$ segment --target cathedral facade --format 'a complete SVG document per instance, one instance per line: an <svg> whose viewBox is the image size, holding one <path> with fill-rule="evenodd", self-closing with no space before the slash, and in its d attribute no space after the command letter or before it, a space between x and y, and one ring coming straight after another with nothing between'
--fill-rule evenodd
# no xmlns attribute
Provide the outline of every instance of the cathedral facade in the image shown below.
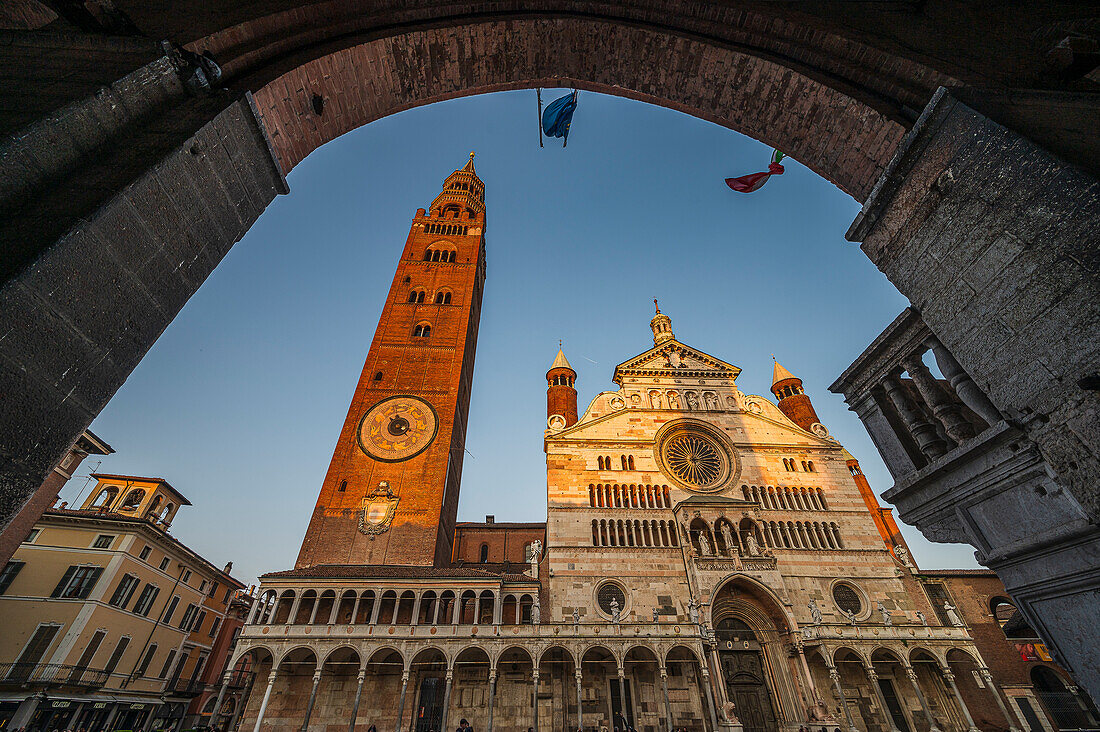
<svg viewBox="0 0 1100 732"><path fill-rule="evenodd" d="M722 732L816 729L880 732L968 731L983 728L1016 729L1016 723L950 596L925 587L888 510L880 508L856 460L822 426L800 380L775 362L771 398L740 392L738 367L676 339L670 318L658 309L650 324L653 345L615 368L612 388L578 410L575 372L560 349L546 376L547 523L456 522L460 476L486 261L484 187L470 163L450 175L430 208L418 210L295 568L262 576L261 596L238 642L234 667L254 671L254 686L240 722L242 729L329 730L373 725L396 732L441 732L468 718L475 728L601 732L608 730Z"/></svg>

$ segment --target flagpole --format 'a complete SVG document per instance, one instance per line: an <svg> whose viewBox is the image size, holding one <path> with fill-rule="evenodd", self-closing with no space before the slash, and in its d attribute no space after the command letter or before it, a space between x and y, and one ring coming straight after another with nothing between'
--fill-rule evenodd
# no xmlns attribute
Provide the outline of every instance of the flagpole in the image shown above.
<svg viewBox="0 0 1100 732"><path fill-rule="evenodd" d="M569 130L571 126L571 123L566 129L563 142L563 149L567 147L568 137ZM577 91L575 88L573 91L573 102L575 107L577 95Z"/></svg>
<svg viewBox="0 0 1100 732"><path fill-rule="evenodd" d="M541 89L537 87L538 109L538 118L537 122L539 131L539 138L540 148L544 147L543 146L542 123L542 112Z"/></svg>

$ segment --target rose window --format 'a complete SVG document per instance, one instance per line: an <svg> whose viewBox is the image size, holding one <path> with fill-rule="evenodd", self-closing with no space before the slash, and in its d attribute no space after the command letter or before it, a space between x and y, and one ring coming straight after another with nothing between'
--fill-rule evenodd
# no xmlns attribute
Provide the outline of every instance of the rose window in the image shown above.
<svg viewBox="0 0 1100 732"><path fill-rule="evenodd" d="M667 465L677 478L686 483L703 487L711 486L721 477L723 464L722 457L717 447L704 437L692 434L683 434L673 438L665 445L665 457Z"/></svg>

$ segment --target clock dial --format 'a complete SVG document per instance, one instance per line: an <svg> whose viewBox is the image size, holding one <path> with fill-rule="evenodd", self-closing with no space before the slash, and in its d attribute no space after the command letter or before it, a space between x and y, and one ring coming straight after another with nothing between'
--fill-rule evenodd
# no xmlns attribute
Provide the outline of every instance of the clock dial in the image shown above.
<svg viewBox="0 0 1100 732"><path fill-rule="evenodd" d="M438 418L432 406L417 396L400 395L381 400L365 413L360 422L357 435L359 444L364 453L377 460L388 462L397 462L409 459L419 454L431 444L438 430Z"/></svg>

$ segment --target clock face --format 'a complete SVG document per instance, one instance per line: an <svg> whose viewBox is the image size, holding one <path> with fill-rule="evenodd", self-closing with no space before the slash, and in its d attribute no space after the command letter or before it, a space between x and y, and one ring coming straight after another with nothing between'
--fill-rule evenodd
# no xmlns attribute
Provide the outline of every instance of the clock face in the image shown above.
<svg viewBox="0 0 1100 732"><path fill-rule="evenodd" d="M409 459L419 454L431 444L438 430L438 418L432 406L418 397L402 395L387 398L374 405L361 419L357 435L359 444L364 453L377 460L387 462L397 462Z"/></svg>

